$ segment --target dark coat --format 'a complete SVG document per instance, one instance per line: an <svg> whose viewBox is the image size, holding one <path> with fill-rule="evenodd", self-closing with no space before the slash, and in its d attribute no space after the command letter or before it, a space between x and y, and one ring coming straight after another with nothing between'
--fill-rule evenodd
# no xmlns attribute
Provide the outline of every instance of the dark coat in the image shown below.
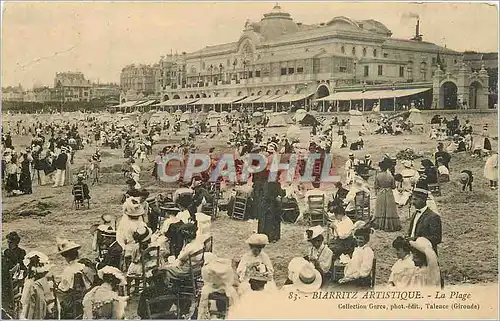
<svg viewBox="0 0 500 321"><path fill-rule="evenodd" d="M60 153L54 161L54 165L55 169L62 170L66 170L66 166L68 158L67 154L65 153Z"/></svg>
<svg viewBox="0 0 500 321"><path fill-rule="evenodd" d="M414 224L416 224L415 235L416 238L420 237L424 237L428 239L431 243L436 254L437 254L437 245L442 242L442 225L440 216L428 208L427 208L418 221L419 222L414 222L415 220L416 213L414 213L411 219L409 228L408 235L411 235L412 229Z"/></svg>
<svg viewBox="0 0 500 321"><path fill-rule="evenodd" d="M115 240L115 242L111 244L107 251L103 256L100 263L99 263L98 267L101 268L105 266L110 266L118 268L120 268L121 258L123 250L121 246Z"/></svg>

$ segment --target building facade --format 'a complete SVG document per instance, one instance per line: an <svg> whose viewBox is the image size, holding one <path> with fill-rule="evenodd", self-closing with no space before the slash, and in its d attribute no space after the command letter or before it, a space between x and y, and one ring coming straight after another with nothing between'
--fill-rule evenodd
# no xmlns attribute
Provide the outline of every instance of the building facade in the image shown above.
<svg viewBox="0 0 500 321"><path fill-rule="evenodd" d="M86 80L82 72L60 72L56 74L54 81L54 86L52 98L53 101L65 102L74 101L90 101L90 91L92 86L89 80Z"/></svg>
<svg viewBox="0 0 500 321"><path fill-rule="evenodd" d="M28 102L40 102L40 103L53 101L52 100L52 93L50 88L46 87L43 87L39 88L35 88L32 90L28 91L25 93L23 101Z"/></svg>
<svg viewBox="0 0 500 321"><path fill-rule="evenodd" d="M145 95L155 93L155 73L156 67L142 64L138 65L133 64L127 66L122 69L120 76L120 87L122 91L127 92L131 90L145 94Z"/></svg>
<svg viewBox="0 0 500 321"><path fill-rule="evenodd" d="M271 12L265 14L259 23L247 21L240 37L236 42L207 47L195 52L163 56L160 61L156 78L156 91L160 91L162 100L213 97L265 96L308 93L314 100L345 89L379 87L388 89L396 87L415 88L427 87L435 92L435 74L439 69L446 75L464 68L462 53L422 40L417 22L415 35L410 39L397 39L392 37L392 32L381 22L374 20L355 21L346 17L336 17L325 23L306 25L294 21L291 15L276 5ZM472 78L471 66L466 65L466 74ZM482 99L476 108L487 108ZM442 107L442 101L434 102L433 107Z"/></svg>
<svg viewBox="0 0 500 321"><path fill-rule="evenodd" d="M25 93L21 85L20 85L16 87L11 87L11 86L3 88L2 89L2 101L15 101L19 102L24 101L24 97Z"/></svg>

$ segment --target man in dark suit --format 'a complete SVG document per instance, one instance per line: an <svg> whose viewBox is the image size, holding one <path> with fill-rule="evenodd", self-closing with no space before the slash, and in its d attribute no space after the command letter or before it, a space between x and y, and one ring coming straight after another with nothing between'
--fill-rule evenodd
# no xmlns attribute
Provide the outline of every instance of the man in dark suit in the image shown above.
<svg viewBox="0 0 500 321"><path fill-rule="evenodd" d="M341 203L343 202L349 192L350 191L344 188L343 189L342 183L339 181L334 184L334 190L332 195L333 201L341 201Z"/></svg>
<svg viewBox="0 0 500 321"><path fill-rule="evenodd" d="M110 226L106 228L98 228L99 237L98 241L103 250L102 256L98 258L99 262L98 261L97 270L105 266L112 266L118 268L120 268L121 259L123 250L116 240L116 231Z"/></svg>
<svg viewBox="0 0 500 321"><path fill-rule="evenodd" d="M441 243L442 239L442 225L440 216L428 208L426 203L429 193L427 190L419 188L415 188L413 192L412 202L416 210L411 219L408 234L411 239L415 239L419 237L425 237L430 241L437 256L437 245Z"/></svg>

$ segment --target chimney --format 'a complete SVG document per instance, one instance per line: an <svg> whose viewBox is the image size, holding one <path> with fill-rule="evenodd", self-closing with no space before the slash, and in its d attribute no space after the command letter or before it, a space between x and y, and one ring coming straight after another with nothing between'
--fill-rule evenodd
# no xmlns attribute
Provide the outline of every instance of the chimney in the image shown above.
<svg viewBox="0 0 500 321"><path fill-rule="evenodd" d="M416 26L416 30L415 37L410 40L413 40L418 41L422 41L422 35L420 33L419 26L420 28L419 20L417 20Z"/></svg>

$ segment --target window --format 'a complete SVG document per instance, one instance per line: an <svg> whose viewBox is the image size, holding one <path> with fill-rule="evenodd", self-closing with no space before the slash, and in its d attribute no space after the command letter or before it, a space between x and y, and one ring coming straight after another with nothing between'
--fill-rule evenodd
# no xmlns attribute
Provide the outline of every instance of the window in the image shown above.
<svg viewBox="0 0 500 321"><path fill-rule="evenodd" d="M383 56L384 58L388 58L388 53L384 53Z"/></svg>
<svg viewBox="0 0 500 321"><path fill-rule="evenodd" d="M298 67L297 69L297 73L303 73L303 67Z"/></svg>
<svg viewBox="0 0 500 321"><path fill-rule="evenodd" d="M436 58L434 57L432 57L432 63L433 65L436 64Z"/></svg>
<svg viewBox="0 0 500 321"><path fill-rule="evenodd" d="M404 66L400 66L399 69L399 77L404 77L404 74L405 70Z"/></svg>
<svg viewBox="0 0 500 321"><path fill-rule="evenodd" d="M364 47L362 52L364 57L366 57L367 53L366 47L365 49Z"/></svg>
<svg viewBox="0 0 500 321"><path fill-rule="evenodd" d="M231 64L230 59L227 59L226 63L226 67L227 65L229 67Z"/></svg>
<svg viewBox="0 0 500 321"><path fill-rule="evenodd" d="M369 76L369 66L364 66L364 76Z"/></svg>
<svg viewBox="0 0 500 321"><path fill-rule="evenodd" d="M253 78L253 73L254 72L250 71L248 73L248 78Z"/></svg>
<svg viewBox="0 0 500 321"><path fill-rule="evenodd" d="M454 63L457 64L457 59L454 59Z"/></svg>
<svg viewBox="0 0 500 321"><path fill-rule="evenodd" d="M201 67L202 70L205 70L206 66L205 62L202 62Z"/></svg>
<svg viewBox="0 0 500 321"><path fill-rule="evenodd" d="M378 65L378 75L381 76L383 75L383 66L382 65Z"/></svg>
<svg viewBox="0 0 500 321"><path fill-rule="evenodd" d="M374 49L373 52L373 56L376 57L377 57L377 49Z"/></svg>
<svg viewBox="0 0 500 321"><path fill-rule="evenodd" d="M255 71L255 76L256 78L260 77L260 71Z"/></svg>
<svg viewBox="0 0 500 321"><path fill-rule="evenodd" d="M346 73L347 71L347 67L343 66L341 66L340 65L339 70L341 73Z"/></svg>
<svg viewBox="0 0 500 321"><path fill-rule="evenodd" d="M354 46L352 49L352 55L355 55L356 53L356 49Z"/></svg>
<svg viewBox="0 0 500 321"><path fill-rule="evenodd" d="M289 75L294 74L294 68L288 68L288 74L291 74Z"/></svg>
<svg viewBox="0 0 500 321"><path fill-rule="evenodd" d="M281 75L286 75L287 73L287 68L281 68Z"/></svg>
<svg viewBox="0 0 500 321"><path fill-rule="evenodd" d="M342 44L341 49L341 53L344 54L345 54L345 48Z"/></svg>

